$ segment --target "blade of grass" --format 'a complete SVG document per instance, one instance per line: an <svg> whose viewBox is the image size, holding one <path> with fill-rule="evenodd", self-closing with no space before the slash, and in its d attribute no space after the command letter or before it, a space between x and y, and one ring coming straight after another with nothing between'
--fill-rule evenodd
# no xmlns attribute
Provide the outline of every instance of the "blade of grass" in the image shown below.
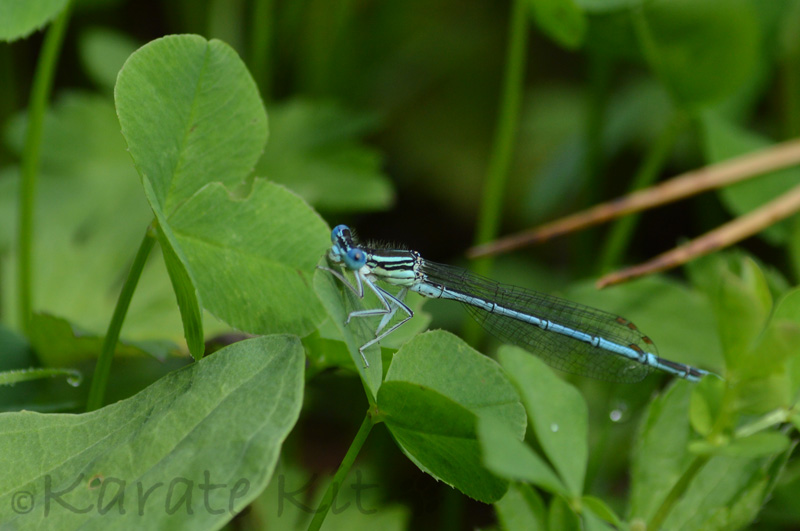
<svg viewBox="0 0 800 531"><path fill-rule="evenodd" d="M507 179L517 132L522 99L528 35L528 19L527 15L528 3L524 0L513 0L509 23L509 39L506 58L505 72L498 119L484 185L481 205L476 228L475 245L494 239L497 235ZM471 320L465 324L463 332L465 340L473 345L481 338L481 328ZM484 259L473 263L472 268L477 274L488 275L492 265L492 259Z"/></svg>
<svg viewBox="0 0 800 531"><path fill-rule="evenodd" d="M272 55L274 4L274 0L254 0L252 7L252 18L250 30L249 70L259 87L263 99L269 101L272 90L272 83L273 59Z"/></svg>
<svg viewBox="0 0 800 531"><path fill-rule="evenodd" d="M475 243L479 244L493 239L497 233L510 163L517 131L522 98L528 34L528 24L527 13L528 3L524 0L514 0L509 25L510 32L506 60L506 67L498 121L486 176L477 226ZM482 261L474 264L476 272L486 274L491 265L490 261Z"/></svg>
<svg viewBox="0 0 800 531"><path fill-rule="evenodd" d="M637 190L647 188L657 179L671 152L677 137L686 122L684 116L680 111L676 111L672 118L657 139L655 143L651 145L631 184L631 190ZM620 262L622 256L629 245L639 216L629 216L616 222L610 231L600 255L598 263L598 272L603 273L611 269Z"/></svg>
<svg viewBox="0 0 800 531"><path fill-rule="evenodd" d="M34 235L33 220L39 167L43 125L45 111L52 87L54 75L70 14L71 2L68 2L61 13L47 30L34 77L28 111L28 123L25 143L21 163L20 202L18 228L18 300L19 324L24 333L29 332L32 309L32 280L33 260L32 251Z"/></svg>

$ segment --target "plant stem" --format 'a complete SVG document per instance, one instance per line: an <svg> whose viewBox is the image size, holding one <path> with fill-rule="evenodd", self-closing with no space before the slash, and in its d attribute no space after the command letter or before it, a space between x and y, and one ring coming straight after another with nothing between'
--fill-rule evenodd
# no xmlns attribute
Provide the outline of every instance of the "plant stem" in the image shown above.
<svg viewBox="0 0 800 531"><path fill-rule="evenodd" d="M605 53L594 51L589 53L589 64L588 75L590 82L590 91L587 100L587 116L585 133L586 143L586 152L585 171L587 182L593 182L602 174L605 163L605 156L603 148L603 132L606 119L612 69L611 61ZM592 187L588 187L589 199L591 204L599 202L596 192Z"/></svg>
<svg viewBox="0 0 800 531"><path fill-rule="evenodd" d="M123 286L104 340L93 375L87 403L87 411L92 411L98 409L102 406L110 372L113 357L123 323L134 292L149 254L155 244L156 238L152 231L148 229L137 252L128 275Z"/></svg>
<svg viewBox="0 0 800 531"><path fill-rule="evenodd" d="M323 523L339 489L348 475L349 471L375 423L372 410L369 410L365 416L365 418L347 452L326 491L308 527L308 531L316 531L320 529Z"/></svg>
<svg viewBox="0 0 800 531"><path fill-rule="evenodd" d="M18 227L18 300L19 326L28 336L32 311L32 274L33 264L32 251L34 235L33 222L40 157L44 116L52 86L54 74L70 13L71 2L67 2L63 10L47 30L34 77L28 111L28 119L25 143L21 163L20 201Z"/></svg>
<svg viewBox="0 0 800 531"><path fill-rule="evenodd" d="M509 36L503 85L498 119L484 185L481 204L476 229L475 244L481 244L496 238L500 222L500 217L511 159L515 142L522 99L528 33L527 2L523 0L513 0L509 24ZM463 330L464 340L474 345L479 341L482 333L480 326L469 319ZM494 258L489 257L473 261L472 268L475 272L482 275L489 275Z"/></svg>
<svg viewBox="0 0 800 531"><path fill-rule="evenodd" d="M664 166L673 147L678 134L683 128L685 122L684 115L679 111L675 111L670 121L662 131L660 135L650 147L631 184L630 191L638 190L651 185L657 178ZM604 274L618 265L631 240L635 226L639 218L639 215L631 215L621 219L614 224L609 233L599 261L598 274Z"/></svg>
<svg viewBox="0 0 800 531"><path fill-rule="evenodd" d="M702 468L709 460L710 456L697 456L692 462L667 495L652 518L647 525L647 529L657 530L660 529L675 503L684 493L693 479Z"/></svg>
<svg viewBox="0 0 800 531"><path fill-rule="evenodd" d="M776 108L781 110L780 115L783 120L784 138L794 138L800 135L800 96L798 92L800 88L800 39L796 33L799 26L796 22L800 16L800 4L795 3L788 11L786 20L793 20L791 35L791 39L784 39L785 52L779 68L780 72L781 100Z"/></svg>
<svg viewBox="0 0 800 531"><path fill-rule="evenodd" d="M272 62L274 58L272 53L273 33L273 19L275 12L273 0L254 0L252 8L252 21L250 31L250 70L259 88L263 99L267 100L271 99L272 83L272 73L274 69Z"/></svg>
<svg viewBox="0 0 800 531"><path fill-rule="evenodd" d="M480 211L476 231L475 244L480 244L495 238L499 227L504 194L517 131L522 98L528 33L528 20L527 16L528 2L524 0L513 0L509 28L509 38L504 79L498 120L484 186ZM481 274L487 273L491 265L491 259L476 261L474 269Z"/></svg>

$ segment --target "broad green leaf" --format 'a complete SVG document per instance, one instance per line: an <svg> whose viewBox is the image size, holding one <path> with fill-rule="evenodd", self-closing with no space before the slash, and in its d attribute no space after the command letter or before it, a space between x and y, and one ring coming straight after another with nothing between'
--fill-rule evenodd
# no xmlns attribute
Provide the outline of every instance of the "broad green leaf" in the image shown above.
<svg viewBox="0 0 800 531"><path fill-rule="evenodd" d="M647 61L680 104L691 107L709 105L731 94L747 81L757 64L761 41L759 22L749 0L656 0L642 3L641 9L632 10L638 36Z"/></svg>
<svg viewBox="0 0 800 531"><path fill-rule="evenodd" d="M80 93L68 93L59 97L46 116L44 124L40 176L37 196L34 284L34 310L58 316L95 335L105 333L124 279L136 250L153 216L141 191L135 171L131 165L113 108L107 99ZM122 332L124 340L139 341L167 339L182 343L180 320L164 266L153 255L146 265L129 309ZM16 316L15 259L10 253L0 266L3 315L12 323ZM0 211L10 215L8 224L0 222L0 241L11 241L16 215L17 179L2 179L0 195ZM6 132L6 139L14 151L20 151L24 141L25 121L21 118L10 122ZM216 330L223 328L218 324L209 323Z"/></svg>
<svg viewBox="0 0 800 531"><path fill-rule="evenodd" d="M369 391L370 404L374 402L381 384L383 376L383 368L380 347L376 345L369 347L364 353L370 367L365 367L358 349L364 344L375 337L374 329L369 319L355 318L346 324L347 317L350 312L364 309L364 303L349 289L344 285L328 271L317 269L313 278L314 288L322 304L330 316L332 322L339 329L346 344L355 367ZM324 257L319 261L318 266L327 267L331 266Z"/></svg>
<svg viewBox="0 0 800 531"><path fill-rule="evenodd" d="M480 416L490 416L501 420L519 440L524 436L526 425L525 412L520 401L520 396L496 362L474 350L459 338L445 331L438 330L420 334L405 345L395 354L385 380L411 382L440 393Z"/></svg>
<svg viewBox="0 0 800 531"><path fill-rule="evenodd" d="M545 519L547 515L545 505L538 493L530 487L525 485L512 484L504 497L497 501L494 505L501 528L507 531L527 530L532 531L546 531Z"/></svg>
<svg viewBox="0 0 800 531"><path fill-rule="evenodd" d="M703 146L706 162L712 164L768 148L774 144L768 139L744 128L711 112L705 112L700 115L703 134ZM739 216L747 213L790 190L800 182L800 170L796 167L767 173L721 189L718 193L723 203L732 214ZM773 243L785 242L789 232L789 221L769 227L763 231L763 236Z"/></svg>
<svg viewBox="0 0 800 531"><path fill-rule="evenodd" d="M298 339L290 336L270 336L239 342L183 369L166 376L137 395L91 413L76 415L23 412L0 414L0 445L6 455L15 455L14 464L0 471L0 517L5 524L22 529L47 527L104 529L157 528L219 528L245 507L265 487L273 471L284 439L296 422L302 402L304 356ZM14 515L11 504L16 492L29 492L30 512Z"/></svg>
<svg viewBox="0 0 800 531"><path fill-rule="evenodd" d="M404 453L422 470L480 501L491 503L503 496L508 482L493 475L483 466L476 431L477 418L490 417L502 423L511 434L521 440L525 427L524 410L514 389L495 362L471 349L460 339L445 332L437 331L419 335L403 346L396 354L378 394L377 407L385 417L386 425Z"/></svg>
<svg viewBox="0 0 800 531"><path fill-rule="evenodd" d="M159 241L165 250L166 261L181 308L186 334L194 357L202 354L199 312L203 306L233 326L249 333L290 332L305 336L322 320L323 314L312 291L310 280L314 264L327 246L327 225L301 200L281 187L256 180L247 198L235 198L232 191L242 185L259 156L267 135L266 116L254 82L233 50L219 41L208 41L196 36L172 36L149 43L129 58L120 74L115 92L122 129L142 179L145 193L159 223Z"/></svg>
<svg viewBox="0 0 800 531"><path fill-rule="evenodd" d="M233 50L219 41L209 41L197 36L170 36L152 42L141 48L128 59L120 72L115 89L116 104L122 130L142 181L145 193L158 223L158 236L181 313L186 341L195 360L203 354L202 303L188 260L169 226L169 217L178 206L209 182L218 181L231 186L240 184L256 161L267 135L266 117L255 85Z"/></svg>
<svg viewBox="0 0 800 531"><path fill-rule="evenodd" d="M123 134L140 175L152 187L151 208L159 207L168 219L180 205L209 182L220 182L228 188L238 186L252 170L262 151L267 137L267 123L265 111L254 82L233 49L221 42L191 35L167 36L151 42L139 49L128 59L120 73L115 90L116 105Z"/></svg>
<svg viewBox="0 0 800 531"><path fill-rule="evenodd" d="M573 0L529 0L534 19L541 30L559 44L569 49L575 49L581 46L586 31L587 21L585 16L577 1Z"/></svg>
<svg viewBox="0 0 800 531"><path fill-rule="evenodd" d="M567 489L546 462L504 425L493 417L478 418L478 427L477 431L483 455L483 462L488 469L497 475L506 479L527 482L551 492L568 496Z"/></svg>
<svg viewBox="0 0 800 531"><path fill-rule="evenodd" d="M39 29L56 17L66 6L68 0L6 0L0 3L0 40L7 41L12 41L22 38Z"/></svg>
<svg viewBox="0 0 800 531"><path fill-rule="evenodd" d="M690 436L689 415L689 402L692 386L685 382L679 381L668 387L665 393L657 397L650 405L643 419L639 434L635 438L631 471L631 490L628 520L639 518L646 520L652 517L664 498L688 466L693 456L686 451Z"/></svg>
<svg viewBox="0 0 800 531"><path fill-rule="evenodd" d="M169 227L169 217L175 208L209 182L217 181L235 186L243 181L263 147L267 132L266 117L254 83L233 50L218 41L209 42L199 36L172 36L156 40L141 48L129 58L120 72L115 89L116 104L122 130L142 181L145 193L158 222L158 237L181 312L187 344L196 360L203 354L202 303L188 260Z"/></svg>
<svg viewBox="0 0 800 531"><path fill-rule="evenodd" d="M325 316L309 282L316 264L329 245L328 240L329 229L323 220L311 210L303 200L283 187L257 178L249 195L242 199L234 197L220 183L210 183L185 202L169 220L171 230L192 269L192 279L202 296L204 307L221 319L239 329L250 333L265 334L287 331L301 335L309 334Z"/></svg>
<svg viewBox="0 0 800 531"><path fill-rule="evenodd" d="M285 185L321 211L357 211L386 209L392 201L393 194L390 182L381 170L381 157L377 152L358 141L359 137L374 129L374 119L348 111L330 103L293 100L276 106L270 112L271 139L256 167L258 174Z"/></svg>
<svg viewBox="0 0 800 531"><path fill-rule="evenodd" d="M135 41L123 33L104 28L93 28L82 32L78 43L81 61L86 72L98 86L105 90L113 90L119 72L128 57L139 47Z"/></svg>
<svg viewBox="0 0 800 531"><path fill-rule="evenodd" d="M423 471L479 501L491 503L501 498L507 490L508 482L493 475L481 464L480 449L476 436L475 425L478 418L476 414L439 393L420 385L399 381L385 381L378 393L378 407L391 434L405 455Z"/></svg>
<svg viewBox="0 0 800 531"><path fill-rule="evenodd" d="M522 349L504 346L500 349L498 356L501 364L519 392L528 415L529 421L545 453L563 481L571 495L578 496L582 494L588 455L588 411L584 399L576 389L556 376L554 372L540 360Z"/></svg>

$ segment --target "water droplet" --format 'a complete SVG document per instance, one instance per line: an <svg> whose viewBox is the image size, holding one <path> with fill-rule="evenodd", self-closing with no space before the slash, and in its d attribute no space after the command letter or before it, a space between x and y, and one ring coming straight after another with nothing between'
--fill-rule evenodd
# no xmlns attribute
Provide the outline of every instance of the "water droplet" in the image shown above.
<svg viewBox="0 0 800 531"><path fill-rule="evenodd" d="M69 374L71 375L67 376L66 380L68 384L74 387L78 387L82 382L83 377L81 373L77 372L73 373L75 374Z"/></svg>
<svg viewBox="0 0 800 531"><path fill-rule="evenodd" d="M555 433L556 432L558 432L559 428L558 424L554 423L550 426L551 431Z"/></svg>
<svg viewBox="0 0 800 531"><path fill-rule="evenodd" d="M612 422L618 423L625 422L629 419L630 415L629 408L627 403L621 400L616 400L612 407L609 413L609 417Z"/></svg>

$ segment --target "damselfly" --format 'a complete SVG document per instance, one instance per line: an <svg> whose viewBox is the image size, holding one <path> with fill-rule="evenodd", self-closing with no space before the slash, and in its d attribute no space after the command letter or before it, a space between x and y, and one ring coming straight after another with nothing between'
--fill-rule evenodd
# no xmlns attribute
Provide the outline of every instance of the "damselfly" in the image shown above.
<svg viewBox="0 0 800 531"><path fill-rule="evenodd" d="M630 321L616 315L527 289L501 284L463 269L424 260L417 251L360 246L348 226L340 225L332 230L332 246L328 255L330 261L351 271L355 277L355 285L351 284L342 272L324 267L362 299L365 285L375 294L381 303L381 308L353 311L348 315L346 325L354 317L382 316L373 338L358 348L366 367L370 366L363 351L390 334L413 317L413 312L403 301L409 289L426 297L456 300L462 303L472 316L491 333L503 341L523 348L537 355L559 370L600 379L622 382L638 382L655 369L695 382L710 373L702 369L660 358L651 339L642 333ZM394 295L378 285L378 280L401 288ZM387 328L398 309L405 313L404 319Z"/></svg>

